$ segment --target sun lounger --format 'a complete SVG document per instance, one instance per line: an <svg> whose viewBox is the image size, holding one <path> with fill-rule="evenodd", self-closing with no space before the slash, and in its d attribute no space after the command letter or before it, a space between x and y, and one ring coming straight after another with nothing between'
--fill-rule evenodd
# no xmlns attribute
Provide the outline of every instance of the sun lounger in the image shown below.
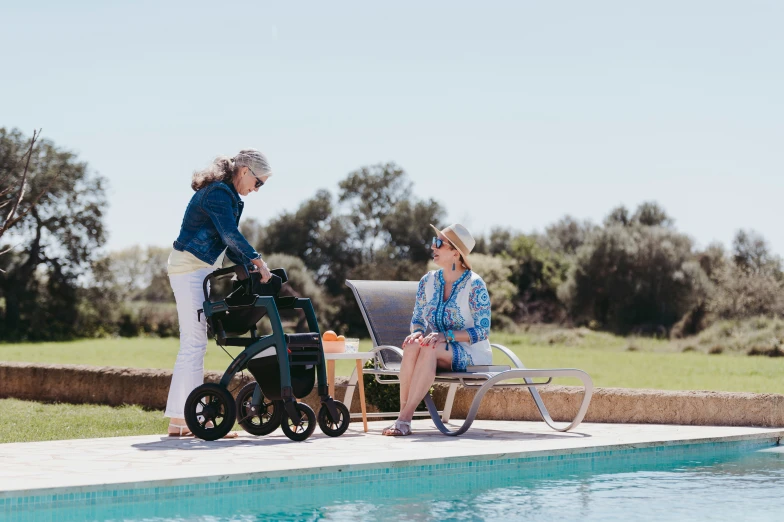
<svg viewBox="0 0 784 522"><path fill-rule="evenodd" d="M565 431L573 429L581 423L587 411L593 392L593 384L589 374L577 369L527 369L513 352L502 345L491 344L492 348L507 358L512 365L469 366L467 372L437 371L435 382L449 384L444 410L438 410L429 392L424 399L430 416L438 429L446 435L457 436L468 430L475 418L484 394L492 387L527 387L544 421L554 430ZM374 375L378 383L389 384L399 383L398 376L403 352L400 347L409 331L418 282L347 280L347 285L352 289L360 308L374 346L373 350L376 354L373 368L363 369L365 373ZM585 390L582 402L574 419L567 423L554 423L536 387L551 383L553 378L571 378L581 379ZM449 419L456 392L459 385L478 389L465 420L458 430L451 430L445 426ZM377 413L368 415L389 417L391 413ZM345 403L350 405L351 398L348 394ZM515 378L518 382L508 383Z"/></svg>

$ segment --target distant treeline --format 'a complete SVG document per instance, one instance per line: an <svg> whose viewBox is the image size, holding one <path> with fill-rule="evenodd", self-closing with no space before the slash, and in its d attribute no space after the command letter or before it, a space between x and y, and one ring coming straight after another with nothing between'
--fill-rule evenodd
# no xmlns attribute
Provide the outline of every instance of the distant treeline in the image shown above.
<svg viewBox="0 0 784 522"><path fill-rule="evenodd" d="M698 251L689 237L675 229L674 220L655 203L644 203L632 212L622 207L611 210L601 225L565 217L538 233L525 234L514 230L523 223L493 229L486 237L479 237L472 257L474 268L487 282L492 299L494 328L514 329L520 323L545 322L579 325L621 333L684 336L698 332L716 320L763 315L778 316L783 312L781 259L771 253L764 239L750 231L738 231L729 252L716 243ZM85 164L47 142L33 161L31 184L44 184L55 169L60 173L50 192L1 248L14 247L0 257L0 334L4 340L37 340L114 335L177 335L176 312L165 268L170 247L135 247L103 255L105 200L102 177L89 173ZM286 212L265 224L245 219L240 228L271 266L286 267L292 281L287 291L312 298L321 322L333 330L366 336L361 315L344 281L348 279L418 280L429 268L431 223L445 225L445 210L438 200L417 198L404 171L394 163L358 168L339 183L336 197L322 189L292 212ZM18 174L15 160L25 142L20 132L0 130L0 184Z"/></svg>

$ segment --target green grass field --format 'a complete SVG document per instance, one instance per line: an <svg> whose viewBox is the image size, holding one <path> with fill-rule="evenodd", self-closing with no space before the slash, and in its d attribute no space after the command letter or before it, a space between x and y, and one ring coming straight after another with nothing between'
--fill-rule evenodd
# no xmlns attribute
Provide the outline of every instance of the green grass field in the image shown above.
<svg viewBox="0 0 784 522"><path fill-rule="evenodd" d="M682 351L687 345L714 347L718 335L738 345L738 338L748 335L726 335L724 326L704 342L690 340L674 342L645 338L625 338L587 330L537 327L521 334L495 334L490 341L511 348L528 367L571 367L585 369L592 377L596 386L677 390L700 390L784 393L784 357L747 356L740 350L727 349L723 354L709 355L702 349ZM4 420L0 425L0 443L166 433L166 422L161 411L147 411L135 406L116 408L92 405L46 404L8 399L0 400L0 411ZM148 368L172 368L178 348L177 339L133 339L103 339L56 343L0 344L0 361L6 361ZM231 359L212 341L205 360L206 369L224 371ZM352 361L336 361L338 375L348 375L353 367ZM360 350L370 350L370 340L362 340ZM495 363L506 363L499 355Z"/></svg>
<svg viewBox="0 0 784 522"><path fill-rule="evenodd" d="M163 418L163 411L146 411L137 406L114 407L93 405L49 404L3 398L0 402L3 420L0 424L0 443L41 441L157 434L165 435L168 419Z"/></svg>
<svg viewBox="0 0 784 522"><path fill-rule="evenodd" d="M700 390L784 393L784 357L747 356L734 351L712 356L700 351L682 352L682 343L646 338L626 338L584 329L564 329L540 327L521 334L497 334L490 338L492 342L505 345L514 351L527 367L570 367L583 369L591 375L596 386L677 390ZM139 339L103 339L56 343L0 344L0 361L19 361L43 363L82 364L96 366L119 366L143 368L172 368L178 348L177 339ZM211 341L205 361L206 369L224 371L231 359ZM348 375L353 367L352 361L337 361L337 375ZM368 340L362 340L360 350L368 350L372 346ZM495 363L504 363L503 358L497 356Z"/></svg>

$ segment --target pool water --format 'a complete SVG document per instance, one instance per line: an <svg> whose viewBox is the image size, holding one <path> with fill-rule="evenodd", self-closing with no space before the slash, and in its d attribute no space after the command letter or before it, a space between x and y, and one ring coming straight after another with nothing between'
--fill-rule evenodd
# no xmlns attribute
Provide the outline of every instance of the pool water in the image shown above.
<svg viewBox="0 0 784 522"><path fill-rule="evenodd" d="M166 521L355 520L430 521L451 520L577 520L581 521L646 520L676 521L695 520L784 520L784 447L769 443L720 443L601 452L550 459L494 461L492 465L471 465L448 469L418 469L409 473L358 474L355 479L328 481L309 487L281 487L266 489L260 485L236 488L234 492L166 498L154 501L113 503L0 513L0 520L69 522L79 520Z"/></svg>

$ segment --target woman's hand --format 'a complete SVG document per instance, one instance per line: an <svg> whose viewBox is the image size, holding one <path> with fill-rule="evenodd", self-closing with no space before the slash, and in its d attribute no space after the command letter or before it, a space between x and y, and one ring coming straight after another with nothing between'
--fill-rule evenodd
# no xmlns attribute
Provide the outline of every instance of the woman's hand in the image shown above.
<svg viewBox="0 0 784 522"><path fill-rule="evenodd" d="M406 337L403 343L403 346L410 344L418 343L421 338L423 337L423 333L419 331L413 333Z"/></svg>
<svg viewBox="0 0 784 522"><path fill-rule="evenodd" d="M446 342L446 339L443 333L433 332L424 337L420 341L420 345L425 346L432 346L434 349L437 344Z"/></svg>
<svg viewBox="0 0 784 522"><path fill-rule="evenodd" d="M257 258L252 260L252 262L257 268L259 272L263 283L267 283L271 278L271 273L267 265L261 258Z"/></svg>

